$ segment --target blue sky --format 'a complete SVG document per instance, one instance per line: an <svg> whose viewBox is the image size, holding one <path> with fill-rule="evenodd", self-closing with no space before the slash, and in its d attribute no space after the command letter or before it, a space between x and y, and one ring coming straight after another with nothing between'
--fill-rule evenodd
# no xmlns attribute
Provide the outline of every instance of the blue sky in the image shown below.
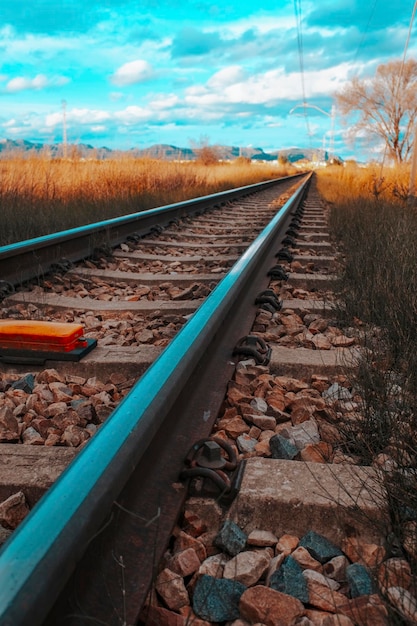
<svg viewBox="0 0 417 626"><path fill-rule="evenodd" d="M378 64L402 57L414 1L358 0L265 0L259 3L245 0L226 0L222 3L180 0L2 0L0 4L0 98L0 137L52 143L62 141L63 100L66 104L67 136L70 143L83 142L116 149L145 148L155 143L166 143L184 147L203 142L240 146L257 146L270 150L299 146L317 148L330 147L332 95L355 75L373 75ZM348 130L335 113L334 151L346 158L350 156L367 159L377 156L379 146L348 142ZM296 22L296 6L301 7L305 96L308 103L325 111L327 115L314 108L308 108L308 125L301 108L292 109L303 101L303 93ZM407 58L417 58L417 41L413 30Z"/></svg>

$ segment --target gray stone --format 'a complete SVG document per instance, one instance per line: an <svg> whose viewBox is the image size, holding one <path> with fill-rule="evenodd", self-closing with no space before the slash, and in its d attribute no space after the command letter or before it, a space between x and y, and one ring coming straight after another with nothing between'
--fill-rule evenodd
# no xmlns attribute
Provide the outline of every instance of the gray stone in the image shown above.
<svg viewBox="0 0 417 626"><path fill-rule="evenodd" d="M244 549L247 541L247 536L240 528L237 524L230 520L226 520L215 539L214 544L218 547L232 556L236 555Z"/></svg>
<svg viewBox="0 0 417 626"><path fill-rule="evenodd" d="M306 445L318 443L320 440L320 436L317 424L313 418L303 422L292 427L290 431L291 438L295 445L298 450L302 450Z"/></svg>
<svg viewBox="0 0 417 626"><path fill-rule="evenodd" d="M322 564L337 556L343 556L343 552L334 544L323 536L310 529L300 540L299 545L307 549L314 558Z"/></svg>
<svg viewBox="0 0 417 626"><path fill-rule="evenodd" d="M278 434L270 438L269 442L272 458L277 459L293 460L297 456L299 452L298 448L294 445L287 439Z"/></svg>
<svg viewBox="0 0 417 626"><path fill-rule="evenodd" d="M271 558L271 554L266 550L255 551L249 550L245 550L234 557L227 562L224 568L223 578L235 580L240 582L248 587L255 585L262 577L268 568Z"/></svg>
<svg viewBox="0 0 417 626"><path fill-rule="evenodd" d="M268 408L268 405L264 399L259 397L256 397L251 400L250 405L252 407L260 412L265 414Z"/></svg>
<svg viewBox="0 0 417 626"><path fill-rule="evenodd" d="M197 582L194 590L193 601L193 609L197 616L205 620L212 622L222 622L236 619L240 616L239 607L239 602L242 595L246 589L245 585L237 581L225 579L217 579L211 576L203 575Z"/></svg>
<svg viewBox="0 0 417 626"><path fill-rule="evenodd" d="M327 400L333 401L340 400L352 400L352 395L348 389L342 386L337 383L333 383L327 390L322 393L322 397Z"/></svg>
<svg viewBox="0 0 417 626"><path fill-rule="evenodd" d="M236 444L238 448L239 451L243 453L246 452L252 452L258 442L257 440L253 438L248 436L247 434L242 434L244 435L239 435L236 440Z"/></svg>
<svg viewBox="0 0 417 626"><path fill-rule="evenodd" d="M371 595L373 592L373 585L371 577L367 569L361 563L353 563L346 568L346 578L350 588L350 594L352 598L355 598L364 595Z"/></svg>
<svg viewBox="0 0 417 626"><path fill-rule="evenodd" d="M272 575L270 579L269 586L273 589L294 597L304 603L308 602L309 596L306 581L303 575L303 571L299 564L289 555L284 561L279 569L276 570Z"/></svg>
<svg viewBox="0 0 417 626"><path fill-rule="evenodd" d="M14 389L19 389L24 391L29 394L32 394L35 384L35 379L33 374L29 373L24 376L13 383L11 386Z"/></svg>
<svg viewBox="0 0 417 626"><path fill-rule="evenodd" d="M93 419L93 408L90 400L87 400L83 398L72 400L70 403L71 408L73 408L80 417L90 423Z"/></svg>

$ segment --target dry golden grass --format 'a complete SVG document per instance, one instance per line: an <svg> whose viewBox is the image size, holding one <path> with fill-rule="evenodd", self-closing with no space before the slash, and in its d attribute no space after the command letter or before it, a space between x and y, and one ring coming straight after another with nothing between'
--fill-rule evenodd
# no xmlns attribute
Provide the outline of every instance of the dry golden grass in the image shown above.
<svg viewBox="0 0 417 626"><path fill-rule="evenodd" d="M210 166L195 162L182 163L122 157L100 161L65 160L53 159L38 155L27 156L17 155L0 161L0 202L2 209L2 226L0 234L0 246L6 244L118 216L141 211L151 208L295 173L294 167L251 163L240 160L233 163L217 163Z"/></svg>
<svg viewBox="0 0 417 626"><path fill-rule="evenodd" d="M330 225L343 253L345 265L340 278L340 299L343 303L347 318L358 318L367 323L383 327L392 357L397 360L403 360L412 345L412 354L406 356L416 365L416 384L417 380L417 359L414 355L417 338L417 266L415 257L417 246L417 213L415 208L407 203L409 172L407 168L385 168L381 175L381 170L374 167L364 168L339 168L318 173L318 189L331 205Z"/></svg>
<svg viewBox="0 0 417 626"><path fill-rule="evenodd" d="M364 199L378 199L394 203L407 201L410 172L410 168L408 164L397 165L392 167L375 163L363 167L356 164L348 162L345 167L339 166L328 167L322 170L318 170L318 182L320 190L329 202L343 201L349 198L353 200Z"/></svg>
<svg viewBox="0 0 417 626"><path fill-rule="evenodd" d="M338 290L338 312L342 320L358 337L364 349L357 368L349 376L360 399L360 418L347 420L339 426L346 450L354 455L364 464L373 464L377 469L388 506L390 521L390 531L387 541L388 556L402 556L408 559L411 567L413 589L417 584L417 312L417 209L406 202L409 180L409 168L364 168L350 167L329 169L318 174L318 188L331 206L330 217L331 229L340 246L343 261ZM395 609L390 608L389 623L398 626L408 624Z"/></svg>

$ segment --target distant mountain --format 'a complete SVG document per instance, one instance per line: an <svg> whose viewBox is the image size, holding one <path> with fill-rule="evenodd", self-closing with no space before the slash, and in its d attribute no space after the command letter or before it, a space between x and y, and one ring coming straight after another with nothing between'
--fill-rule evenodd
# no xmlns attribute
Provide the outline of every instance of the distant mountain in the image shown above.
<svg viewBox="0 0 417 626"><path fill-rule="evenodd" d="M187 161L196 160L204 147L183 148L167 144L156 144L144 149L133 148L127 151L113 150L106 147L96 148L89 144L80 143L67 145L67 157L76 155L82 158L93 158L104 159L119 154L130 154L136 157L145 157L166 160L174 160ZM261 147L242 147L218 145L207 146L215 150L220 160L234 160L240 156L249 158L255 161L276 161L279 156L293 163L303 159L310 160L328 160L329 156L327 152L323 155L323 150L292 148L265 152ZM43 152L54 157L63 157L63 144L49 144L35 143L23 140L0 139L0 153L23 152Z"/></svg>

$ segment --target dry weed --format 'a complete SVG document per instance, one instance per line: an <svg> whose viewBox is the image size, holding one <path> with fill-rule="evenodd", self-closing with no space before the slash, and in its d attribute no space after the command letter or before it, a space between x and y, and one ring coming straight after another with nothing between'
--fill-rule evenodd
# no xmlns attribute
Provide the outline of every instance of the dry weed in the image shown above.
<svg viewBox="0 0 417 626"><path fill-rule="evenodd" d="M86 224L184 200L295 173L293 167L250 163L217 163L210 165L194 162L181 163L147 159L130 158L126 156L105 160L51 159L46 155L35 154L27 156L16 154L0 160L0 201L2 208L2 227L0 233L0 246L6 244Z"/></svg>

